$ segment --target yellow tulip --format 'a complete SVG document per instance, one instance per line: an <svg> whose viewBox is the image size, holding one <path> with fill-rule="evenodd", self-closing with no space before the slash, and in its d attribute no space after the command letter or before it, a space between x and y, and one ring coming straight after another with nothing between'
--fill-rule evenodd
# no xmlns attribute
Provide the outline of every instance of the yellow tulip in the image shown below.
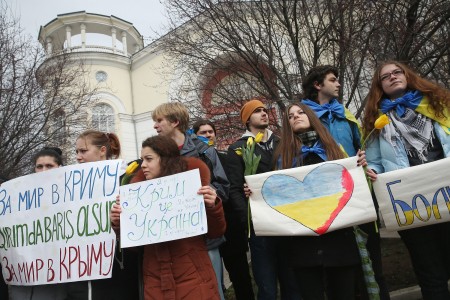
<svg viewBox="0 0 450 300"><path fill-rule="evenodd" d="M130 175L136 170L139 165L135 160L134 162L133 162L129 165L128 166L126 169L125 173L128 175Z"/></svg>
<svg viewBox="0 0 450 300"><path fill-rule="evenodd" d="M365 145L367 141L371 135L376 129L380 130L381 129L385 126L390 123L388 116L385 114L384 114L377 118L374 124L374 127L366 137L362 143L361 148L364 149L365 149Z"/></svg>
<svg viewBox="0 0 450 300"><path fill-rule="evenodd" d="M375 124L374 122L374 127L377 129L381 129L385 126L390 123L388 116L385 114L382 115L376 119Z"/></svg>
<svg viewBox="0 0 450 300"><path fill-rule="evenodd" d="M257 143L261 142L262 138L264 137L264 133L260 132L259 131L255 138L255 142Z"/></svg>
<svg viewBox="0 0 450 300"><path fill-rule="evenodd" d="M242 150L239 146L239 148L235 149L235 153L240 156L242 156Z"/></svg>
<svg viewBox="0 0 450 300"><path fill-rule="evenodd" d="M247 147L251 147L251 146L253 143L253 137L249 137L247 140Z"/></svg>

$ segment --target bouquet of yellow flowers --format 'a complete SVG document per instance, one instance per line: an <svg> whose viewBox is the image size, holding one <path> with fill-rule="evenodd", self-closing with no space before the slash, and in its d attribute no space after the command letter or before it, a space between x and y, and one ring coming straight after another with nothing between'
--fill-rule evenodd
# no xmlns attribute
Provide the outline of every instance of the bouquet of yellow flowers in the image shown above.
<svg viewBox="0 0 450 300"><path fill-rule="evenodd" d="M243 158L245 165L244 176L257 174L256 173L261 157L261 155L254 155L255 148L257 143L261 142L264 135L262 132L260 132L254 137L256 138L250 137L247 139L247 143L245 147L240 147L234 150L236 153ZM248 200L248 235L250 238L250 222L251 216L250 207L250 203Z"/></svg>
<svg viewBox="0 0 450 300"><path fill-rule="evenodd" d="M261 131L255 136L255 138L251 137L248 137L246 147L240 147L235 150L236 153L243 158L245 165L244 175L255 175L262 155L256 155L254 154L256 143L260 143L264 135Z"/></svg>
<svg viewBox="0 0 450 300"><path fill-rule="evenodd" d="M124 176L123 176L121 181L121 185L125 185L129 183L133 176L136 170L138 169L139 165L138 161L136 160L135 160L127 166Z"/></svg>

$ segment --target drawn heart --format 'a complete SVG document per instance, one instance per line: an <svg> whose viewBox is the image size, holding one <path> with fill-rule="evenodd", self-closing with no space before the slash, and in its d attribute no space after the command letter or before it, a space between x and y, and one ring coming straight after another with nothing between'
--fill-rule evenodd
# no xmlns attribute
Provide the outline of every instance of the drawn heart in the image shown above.
<svg viewBox="0 0 450 300"><path fill-rule="evenodd" d="M318 234L322 234L326 233L332 223L350 199L354 188L354 182L348 170L342 165L330 163L319 166L307 174L303 181L291 176L278 174L269 176L265 181L261 191L265 202L278 212L292 219L309 228Z"/></svg>

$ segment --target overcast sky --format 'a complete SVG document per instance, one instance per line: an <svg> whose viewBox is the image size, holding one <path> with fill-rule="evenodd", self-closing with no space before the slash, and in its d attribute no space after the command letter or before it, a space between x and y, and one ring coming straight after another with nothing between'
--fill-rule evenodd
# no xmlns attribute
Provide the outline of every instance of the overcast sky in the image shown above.
<svg viewBox="0 0 450 300"><path fill-rule="evenodd" d="M6 0L6 1L15 15L20 18L21 25L25 32L32 35L34 39L37 39L40 26L46 24L61 14L78 11L83 11L105 15L113 15L132 23L137 30L144 36L146 44L150 41L146 38L155 39L160 36L154 32L162 33L164 27L167 23L164 13L164 8L159 0Z"/></svg>

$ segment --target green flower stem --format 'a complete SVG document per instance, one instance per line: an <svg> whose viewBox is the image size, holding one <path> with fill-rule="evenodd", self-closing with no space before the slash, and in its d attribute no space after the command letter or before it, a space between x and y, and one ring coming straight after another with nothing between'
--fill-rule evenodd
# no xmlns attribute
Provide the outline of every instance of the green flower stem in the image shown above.
<svg viewBox="0 0 450 300"><path fill-rule="evenodd" d="M361 149L365 150L365 145L368 139L375 130L377 128L372 129L371 131L366 137L363 141L361 147Z"/></svg>
<svg viewBox="0 0 450 300"><path fill-rule="evenodd" d="M248 225L248 238L250 238L251 233L250 229L251 231L251 222L250 224L251 220L250 202L249 198L247 198L248 204L248 223L247 221Z"/></svg>

